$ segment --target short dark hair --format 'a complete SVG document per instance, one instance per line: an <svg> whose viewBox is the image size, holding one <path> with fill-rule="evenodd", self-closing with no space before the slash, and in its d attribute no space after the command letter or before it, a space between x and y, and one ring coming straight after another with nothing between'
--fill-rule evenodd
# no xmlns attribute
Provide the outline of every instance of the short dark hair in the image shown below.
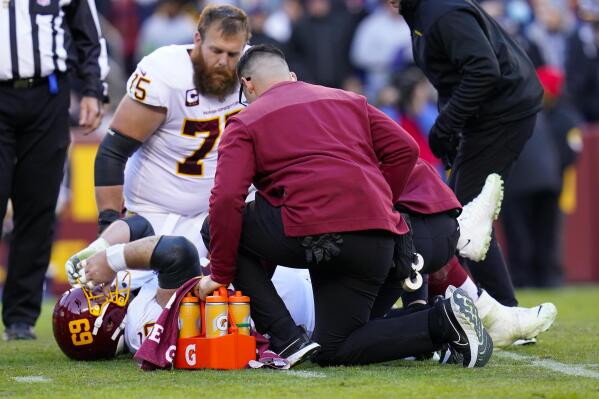
<svg viewBox="0 0 599 399"><path fill-rule="evenodd" d="M200 15L197 28L203 40L205 38L206 30L215 23L220 23L220 29L223 36L228 37L235 35L241 32L245 33L248 42L250 38L251 32L248 17L244 11L232 5L225 4L223 5L209 5L204 8Z"/></svg>
<svg viewBox="0 0 599 399"><path fill-rule="evenodd" d="M236 72L238 79L242 78L242 73L247 69L248 65L252 58L258 55L262 55L267 54L276 56L280 58L285 62L286 62L285 56L282 50L275 46L270 44L261 44L259 45L253 46L246 51L241 57L237 65Z"/></svg>

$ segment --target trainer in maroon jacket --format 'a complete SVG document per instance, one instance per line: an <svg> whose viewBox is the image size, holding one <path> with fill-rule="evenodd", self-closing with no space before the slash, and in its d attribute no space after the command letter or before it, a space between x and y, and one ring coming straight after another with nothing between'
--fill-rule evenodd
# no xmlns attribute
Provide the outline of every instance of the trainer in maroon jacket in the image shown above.
<svg viewBox="0 0 599 399"><path fill-rule="evenodd" d="M462 206L449 186L443 182L435 169L427 162L427 161L419 159L414 167L406 185L398 200L396 202L411 212L428 215L445 212L454 209L461 209Z"/></svg>
<svg viewBox="0 0 599 399"><path fill-rule="evenodd" d="M266 91L245 110L231 118L220 143L215 183L210 200L209 212L212 280L223 285L231 282L235 275L236 259L242 224L242 213L248 188L253 181L259 192L272 206L281 207L285 233L289 237L378 229L404 235L408 230L399 213L393 210L393 199L399 198L418 157L418 147L407 132L380 111L368 104L364 97L344 91L300 82L290 81L276 84Z"/></svg>

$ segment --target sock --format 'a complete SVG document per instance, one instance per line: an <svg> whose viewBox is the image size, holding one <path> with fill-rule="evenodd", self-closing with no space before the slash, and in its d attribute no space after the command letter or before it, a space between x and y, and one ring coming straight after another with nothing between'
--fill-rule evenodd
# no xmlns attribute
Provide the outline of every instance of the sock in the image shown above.
<svg viewBox="0 0 599 399"><path fill-rule="evenodd" d="M437 295L444 295L446 290L449 285L459 287L463 285L469 276L461 265L457 257L454 256L447 264L438 271L429 275L429 296L433 297Z"/></svg>
<svg viewBox="0 0 599 399"><path fill-rule="evenodd" d="M457 288L459 288L463 289L469 295L473 301L476 301L479 297L479 288L477 287L469 276L468 275L466 280L462 285Z"/></svg>

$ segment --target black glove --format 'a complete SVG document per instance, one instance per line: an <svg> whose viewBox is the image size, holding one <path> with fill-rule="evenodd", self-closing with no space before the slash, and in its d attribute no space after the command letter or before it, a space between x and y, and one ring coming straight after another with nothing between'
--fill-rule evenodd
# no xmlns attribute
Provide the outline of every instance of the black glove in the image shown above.
<svg viewBox="0 0 599 399"><path fill-rule="evenodd" d="M316 236L305 236L300 244L305 248L305 258L307 263L311 265L314 261L317 264L324 260L328 262L333 258L339 255L341 251L341 247L343 243L343 239L340 235L332 233L334 234L324 234Z"/></svg>
<svg viewBox="0 0 599 399"><path fill-rule="evenodd" d="M101 235L104 230L113 222L121 217L120 212L111 209L107 209L99 212L98 223L98 235Z"/></svg>
<svg viewBox="0 0 599 399"><path fill-rule="evenodd" d="M457 153L459 144L459 135L455 133L450 133L440 128L439 122L436 122L431 129L428 137L429 145L433 153L436 157L440 158L443 164L446 169L451 169Z"/></svg>
<svg viewBox="0 0 599 399"><path fill-rule="evenodd" d="M414 251L413 241L411 232L404 234L395 236L395 248L393 260L394 262L394 266L398 279L402 280L411 276L413 270L412 265L414 261L415 252Z"/></svg>

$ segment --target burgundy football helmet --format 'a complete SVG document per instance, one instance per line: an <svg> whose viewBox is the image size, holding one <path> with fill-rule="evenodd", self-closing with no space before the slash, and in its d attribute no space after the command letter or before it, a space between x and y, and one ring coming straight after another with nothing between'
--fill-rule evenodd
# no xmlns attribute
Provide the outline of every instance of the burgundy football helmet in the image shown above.
<svg viewBox="0 0 599 399"><path fill-rule="evenodd" d="M124 278L115 280L115 285L106 291L101 287L97 287L92 290L84 287L73 288L63 294L55 306L52 319L54 336L61 350L69 357L76 360L86 360L111 359L124 350L124 330L126 315L130 294L130 276L127 272Z"/></svg>

